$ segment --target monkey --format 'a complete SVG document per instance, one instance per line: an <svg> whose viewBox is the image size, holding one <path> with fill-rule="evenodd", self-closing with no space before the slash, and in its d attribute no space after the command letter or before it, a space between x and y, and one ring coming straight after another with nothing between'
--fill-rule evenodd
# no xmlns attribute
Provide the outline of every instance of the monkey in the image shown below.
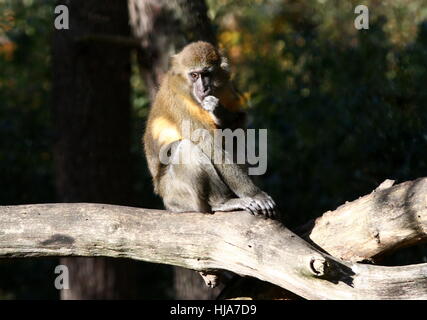
<svg viewBox="0 0 427 320"><path fill-rule="evenodd" d="M148 115L143 140L145 155L154 186L154 192L162 198L165 208L173 212L197 212L210 213L220 211L244 210L254 215L261 215L268 218L276 218L276 203L270 196L255 185L245 170L245 165L235 163L234 158L225 151L222 145L215 142L211 137L216 129L230 129L245 128L246 114L242 107L243 101L232 85L228 61L211 43L199 41L185 46L180 52L172 57L170 69L163 78ZM219 279L229 275L224 272L209 274L199 272L208 286L213 287L218 285ZM184 133L183 123L188 123L190 134L202 129L205 134L200 134L197 144ZM212 155L217 152L225 157L225 161L213 161ZM180 160L191 155L191 160L184 163Z"/></svg>
<svg viewBox="0 0 427 320"><path fill-rule="evenodd" d="M227 59L211 43L199 41L185 46L182 51L172 57L171 67L164 77L149 113L143 138L144 148L149 170L152 176L155 193L162 198L165 208L173 212L198 212L211 213L217 211L245 210L254 215L261 215L272 218L276 216L276 204L270 196L255 185L245 170L244 166L228 161L214 163L211 156L213 151L224 151L222 147L203 136L196 144L183 134L182 124L185 120L191 126L191 133L200 128L210 133L217 129L244 127L245 113L242 109L242 100L233 88ZM184 164L172 161L189 155L193 156L192 161ZM160 152L166 149L169 161L161 161Z"/></svg>

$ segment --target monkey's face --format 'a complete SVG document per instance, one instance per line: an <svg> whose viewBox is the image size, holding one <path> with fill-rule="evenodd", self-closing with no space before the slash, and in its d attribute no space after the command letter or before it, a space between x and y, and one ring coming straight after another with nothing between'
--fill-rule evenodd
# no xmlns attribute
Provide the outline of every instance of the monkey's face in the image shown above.
<svg viewBox="0 0 427 320"><path fill-rule="evenodd" d="M201 104L205 97L213 94L215 90L214 71L214 67L204 67L206 68L196 69L190 70L187 76L188 76L189 82L192 89L192 93L197 102Z"/></svg>
<svg viewBox="0 0 427 320"><path fill-rule="evenodd" d="M178 75L184 80L185 84L188 84L185 89L190 93L197 102L201 105L205 97L211 95L215 96L219 89L227 83L229 79L228 63L225 58L217 51L213 45L206 42L199 41L188 45L179 53L172 57L172 70L173 74Z"/></svg>

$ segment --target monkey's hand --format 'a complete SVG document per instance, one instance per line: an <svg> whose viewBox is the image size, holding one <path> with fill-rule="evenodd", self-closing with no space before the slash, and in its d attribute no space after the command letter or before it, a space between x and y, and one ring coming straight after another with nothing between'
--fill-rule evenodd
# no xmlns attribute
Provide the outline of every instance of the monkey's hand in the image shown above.
<svg viewBox="0 0 427 320"><path fill-rule="evenodd" d="M262 191L256 195L252 197L247 197L237 198L231 199L224 203L218 206L212 207L212 211L222 211L243 210L247 211L254 215L263 215L270 218L275 218L277 215L276 208L276 204L272 198L267 194Z"/></svg>
<svg viewBox="0 0 427 320"><path fill-rule="evenodd" d="M218 286L220 282L220 279L218 275L214 273L210 274L207 273L203 271L198 273L202 276L202 277L206 285L211 288L214 288Z"/></svg>
<svg viewBox="0 0 427 320"><path fill-rule="evenodd" d="M212 112L218 107L219 103L219 99L214 96L209 95L211 96L207 96L203 99L202 104L203 109L208 110L206 111Z"/></svg>

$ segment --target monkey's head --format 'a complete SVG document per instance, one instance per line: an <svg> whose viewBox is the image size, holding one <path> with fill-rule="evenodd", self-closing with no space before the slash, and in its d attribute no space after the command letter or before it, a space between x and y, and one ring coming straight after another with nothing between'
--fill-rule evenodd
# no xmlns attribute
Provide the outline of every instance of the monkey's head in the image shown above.
<svg viewBox="0 0 427 320"><path fill-rule="evenodd" d="M172 62L172 72L183 80L183 82L196 101L201 104L204 98L209 95L215 95L219 88L229 81L229 68L226 58L210 43L200 41L189 44L183 50L174 56Z"/></svg>

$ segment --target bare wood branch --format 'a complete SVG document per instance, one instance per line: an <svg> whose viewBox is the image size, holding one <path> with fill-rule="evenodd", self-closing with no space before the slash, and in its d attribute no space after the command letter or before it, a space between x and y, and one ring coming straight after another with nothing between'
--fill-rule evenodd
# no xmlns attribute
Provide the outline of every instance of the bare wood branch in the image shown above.
<svg viewBox="0 0 427 320"><path fill-rule="evenodd" d="M427 264L399 267L383 267L344 262L319 252L276 221L252 216L245 212L218 213L211 215L196 213L175 214L163 211L97 204L81 204L51 204L8 206L0 207L0 257L69 256L98 256L121 257L180 266L198 270L226 269L242 275L248 275L280 286L309 299L427 299Z"/></svg>
<svg viewBox="0 0 427 320"><path fill-rule="evenodd" d="M393 181L388 179L370 194L341 206L334 211L326 212L307 228L303 237L310 240L333 256L344 260L355 261L360 261L368 259L374 259L400 248L427 241L427 178L421 178L414 181L410 181L393 186Z"/></svg>

